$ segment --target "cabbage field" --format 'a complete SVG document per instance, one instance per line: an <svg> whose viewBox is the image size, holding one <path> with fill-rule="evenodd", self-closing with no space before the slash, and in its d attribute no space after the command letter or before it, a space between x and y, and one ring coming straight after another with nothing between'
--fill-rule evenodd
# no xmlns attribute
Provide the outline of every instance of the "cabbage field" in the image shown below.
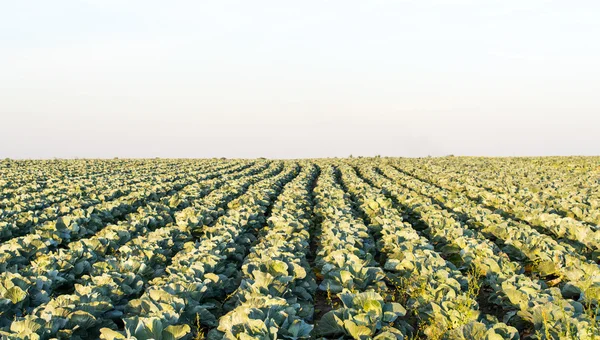
<svg viewBox="0 0 600 340"><path fill-rule="evenodd" d="M188 160L5 160L0 162L0 333L3 339L488 339L600 339L600 157L495 158L361 158L297 160L240 160L218 159Z"/></svg>

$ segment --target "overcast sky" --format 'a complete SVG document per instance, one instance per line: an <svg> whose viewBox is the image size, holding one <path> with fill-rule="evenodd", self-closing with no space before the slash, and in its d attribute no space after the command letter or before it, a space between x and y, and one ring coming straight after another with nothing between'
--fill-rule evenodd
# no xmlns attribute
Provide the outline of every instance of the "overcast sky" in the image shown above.
<svg viewBox="0 0 600 340"><path fill-rule="evenodd" d="M600 1L592 1L246 1L141 1L109 0L85 1L1 1L0 7L0 157L22 158L171 157L257 157L286 158L361 155L411 156L442 155L600 155Z"/></svg>

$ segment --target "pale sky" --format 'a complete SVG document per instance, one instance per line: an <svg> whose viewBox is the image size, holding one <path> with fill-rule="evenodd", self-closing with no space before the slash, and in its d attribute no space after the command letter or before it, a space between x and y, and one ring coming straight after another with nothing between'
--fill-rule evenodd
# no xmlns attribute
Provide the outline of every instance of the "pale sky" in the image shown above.
<svg viewBox="0 0 600 340"><path fill-rule="evenodd" d="M600 1L426 1L130 1L122 0L68 1L5 1L0 1L0 158L207 157L251 157L288 158L363 155L407 156L446 155L600 155Z"/></svg>

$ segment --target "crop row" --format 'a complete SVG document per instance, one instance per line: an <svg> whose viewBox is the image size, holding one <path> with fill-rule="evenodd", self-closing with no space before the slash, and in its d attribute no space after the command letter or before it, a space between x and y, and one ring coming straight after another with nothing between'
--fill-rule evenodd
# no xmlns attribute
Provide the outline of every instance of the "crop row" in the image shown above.
<svg viewBox="0 0 600 340"><path fill-rule="evenodd" d="M31 234L10 239L0 245L0 268L4 271L12 267L21 268L27 265L31 259L50 250L65 246L72 241L93 235L110 223L114 223L122 219L128 214L133 212L151 201L157 201L178 191L186 186L196 182L198 176L204 175L195 173L182 176L177 176L166 182L155 184L149 184L126 196L87 210L78 209L71 214L61 217L54 221L50 221L34 228ZM212 178L220 175L219 171L206 174Z"/></svg>
<svg viewBox="0 0 600 340"><path fill-rule="evenodd" d="M217 325L217 319L224 311L223 301L239 286L240 276L239 267L251 244L256 241L255 233L265 221L268 208L281 190L282 186L298 174L299 167L292 163L287 163L285 169L275 177L271 174L249 188L247 192L227 205L228 209L213 225L196 224L189 211L181 218L177 217L178 226L192 235L196 229L199 236L184 245L182 250L173 257L170 265L166 267L166 275L158 277L151 281L140 298L131 300L125 307L122 320L125 330L121 331L114 327L101 328L101 337L107 339L123 339L127 337L145 337L148 332L154 332L156 339L181 338L191 331L190 324L213 327ZM193 211L200 222L207 214L206 207L199 206Z"/></svg>
<svg viewBox="0 0 600 340"><path fill-rule="evenodd" d="M31 314L12 322L9 329L11 334L22 337L24 332L32 332L26 329L26 325L36 324L34 333L46 337L70 338L91 333L98 334L99 328L112 325L120 318L127 303L141 294L151 279L166 274L165 269L171 261L172 257L184 248L194 238L189 227L169 223L145 234L141 234L121 246L111 255L104 256L102 260L93 264L88 274L81 277L74 286L74 293L58 295L33 310ZM265 172L260 169L254 169L239 179L225 175L218 189L203 197L205 190L199 190L197 199L188 195L191 205L203 202L206 206L207 216L218 216L224 212L223 208L250 185L281 172L281 165L272 163L270 169ZM152 218L156 216L154 211L151 211ZM164 209L169 209L167 205Z"/></svg>
<svg viewBox="0 0 600 340"><path fill-rule="evenodd" d="M88 210L92 207L107 203L135 192L139 187L154 183L167 182L172 180L175 171L171 170L170 171L158 172L144 176L135 177L125 181L109 181L101 184L95 185L90 188L85 190L85 197L78 197L71 192L65 192L60 196L70 198L61 202L39 210L31 210L3 216L0 225L0 241L5 241L11 238L25 235L32 232L36 226L39 226L47 222L51 222L62 216L70 214L78 210ZM190 171L189 174L199 174L222 171L230 167L230 163L226 167L218 166L203 167L196 171Z"/></svg>
<svg viewBox="0 0 600 340"><path fill-rule="evenodd" d="M5 339L211 339L483 339L600 339L600 249L592 219L595 195L579 185L596 185L588 172L599 162L591 158L473 159L447 157L436 159L409 159L369 158L273 161L265 160L222 160L0 161L0 195L6 209L0 212L0 338ZM580 206L588 206L583 213L572 214ZM544 184L550 188L549 194L539 192ZM502 164L521 167L502 169Z"/></svg>
<svg viewBox="0 0 600 340"><path fill-rule="evenodd" d="M430 198L403 186L410 186L408 178L399 178L400 173L384 168L387 178L368 167L359 167L359 174L396 201L418 220L422 221L428 228L422 231L433 241L444 256L452 260L462 269L473 268L475 276L481 276L485 288L490 289L491 293L485 297L485 302L502 308L502 320L517 327L523 333L529 329L542 334L569 335L577 334L581 338L591 338L594 331L594 321L588 317L583 304L568 298L564 298L558 288L551 288L544 282L524 275L525 269L521 262L510 261L509 256L495 244L487 239L485 231L481 232L471 224L464 224ZM506 252L514 249L505 247Z"/></svg>
<svg viewBox="0 0 600 340"><path fill-rule="evenodd" d="M216 174L207 174L198 178L199 182L195 183L184 188L174 196L163 198L162 202L152 202L127 216L126 220L116 224L107 226L93 236L69 243L69 249L60 249L54 252L41 254L33 259L30 266L19 269L15 266L0 274L0 280L7 282L19 282L20 284L12 288L12 310L7 307L4 311L5 317L12 315L19 315L24 311L29 311L43 303L47 302L54 292L72 288L73 283L82 275L93 273L98 268L98 264L104 262L114 254L122 254L126 247L120 247L129 242L138 242L146 234L173 221L172 215L178 210L192 202L223 186L227 181L248 176L256 172L257 168L250 168L240 172L231 174L221 173L218 179L212 179Z"/></svg>
<svg viewBox="0 0 600 340"><path fill-rule="evenodd" d="M355 170L346 165L341 165L342 180L344 185L354 198L361 212L370 223L370 228L375 228L378 236L378 248L383 258L383 266L389 279L396 289L396 298L403 302L415 314L415 320L409 323L421 322L419 332L432 339L445 338L500 338L511 339L518 338L517 330L486 315L480 313L477 302L478 288L473 276L466 277L451 263L445 260L424 237L420 236L410 224L404 221L400 211L394 208L393 202L378 189L369 185L357 177Z"/></svg>
<svg viewBox="0 0 600 340"><path fill-rule="evenodd" d="M44 184L44 188L40 188L38 184L27 184L36 186L30 189L26 185L18 189L25 192L20 194L16 193L3 192L4 197L0 203L0 215L4 218L11 216L17 213L40 210L68 201L76 201L78 199L94 198L92 197L102 195L104 189L116 190L120 185L144 181L151 177L153 177L174 172L175 164L165 168L157 167L149 167L139 169L134 173L124 171L117 174L110 173L98 174L90 174L84 177L76 179L71 179L67 181L57 180ZM208 166L209 164L203 162L189 168L189 171L194 171L199 168Z"/></svg>
<svg viewBox="0 0 600 340"><path fill-rule="evenodd" d="M0 191L0 199L2 203L12 204L16 203L23 204L33 199L52 196L54 192L73 189L75 194L81 193L76 187L81 186L89 188L102 183L106 180L119 179L130 179L164 171L171 171L182 167L182 163L169 161L156 163L129 161L123 163L112 161L83 161L83 163L73 162L71 168L75 168L75 172L69 171L69 167L63 167L58 164L70 164L61 162L57 163L50 162L44 167L36 171L35 166L30 165L24 166L19 162L12 162L8 164L16 164L5 171L0 170L3 176L4 183L10 183L10 187L3 187ZM186 164L185 168L192 172L199 168L217 162L203 161Z"/></svg>
<svg viewBox="0 0 600 340"><path fill-rule="evenodd" d="M265 226L259 232L259 240L245 259L241 271L241 283L228 302L233 308L219 319L219 326L208 334L208 339L237 339L242 336L258 338L307 338L313 328L311 324L314 310L313 297L317 287L314 276L307 258L309 248L312 217L311 187L317 175L317 168L313 165L306 165L296 179L286 185L271 209L271 214Z"/></svg>
<svg viewBox="0 0 600 340"><path fill-rule="evenodd" d="M440 189L405 175L388 167L388 174L395 176L405 185L431 197L435 197L439 201L468 218L467 222L470 227L479 229L495 238L507 253L515 259L527 262L540 275L554 280L562 289L562 295L577 299L585 303L597 305L600 298L600 269L597 264L581 255L577 249L563 244L549 236L540 233L527 225L504 219L499 215L487 209L476 204L462 195Z"/></svg>
<svg viewBox="0 0 600 340"><path fill-rule="evenodd" d="M328 338L345 336L357 339L372 337L376 339L401 339L406 332L407 325L399 320L407 313L404 307L398 303L385 299L388 289L385 283L385 274L374 259L375 243L368 229L360 219L355 216L349 198L336 181L335 170L331 164L325 164L322 168L314 192L315 206L314 211L320 222L320 228L318 234L318 250L316 256L316 268L320 277L319 289L326 292L332 308L317 320L314 332L315 336Z"/></svg>
<svg viewBox="0 0 600 340"><path fill-rule="evenodd" d="M505 216L508 216L516 222L521 221L534 227L541 232L552 236L563 242L589 254L589 258L595 261L600 261L600 230L585 224L572 218L566 217L550 212L543 204L539 204L533 207L526 205L525 203L515 199L514 195L501 195L480 188L471 184L469 179L461 179L465 181L459 185L454 182L444 183L442 187L447 190L459 192L468 198L482 205L496 209ZM428 182L439 184L439 180L434 179L432 176L419 173L419 177L426 177Z"/></svg>
<svg viewBox="0 0 600 340"><path fill-rule="evenodd" d="M441 168L431 164L425 170L417 164L413 164L409 162L401 162L401 167L408 172L440 184L455 186L460 183L459 188L476 197L480 197L490 203L501 204L504 211L529 222L544 224L551 223L580 228L581 224L597 230L600 223L600 195L598 191L600 187L593 175L593 167L586 172L579 171L572 175L572 183L564 183L570 177L565 174L564 168L560 169L561 173L547 174L548 167L538 167L534 169L526 169L524 174L519 176L508 176L506 171L492 171L486 168L471 168L447 166ZM540 173L533 176L527 172L535 172Z"/></svg>

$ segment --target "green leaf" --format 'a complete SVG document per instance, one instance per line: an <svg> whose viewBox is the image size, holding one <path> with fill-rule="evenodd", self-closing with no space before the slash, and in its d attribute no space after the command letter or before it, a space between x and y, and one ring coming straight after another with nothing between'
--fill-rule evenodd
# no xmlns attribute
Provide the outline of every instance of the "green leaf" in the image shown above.
<svg viewBox="0 0 600 340"><path fill-rule="evenodd" d="M376 300L368 300L364 303L363 307L366 312L373 311L375 311L379 316L382 312L382 307L380 302Z"/></svg>
<svg viewBox="0 0 600 340"><path fill-rule="evenodd" d="M14 287L9 288L6 293L5 296L6 298L10 299L13 304L16 304L22 301L27 297L27 293L24 290L17 286L12 286Z"/></svg>
<svg viewBox="0 0 600 340"><path fill-rule="evenodd" d="M383 298L377 293L373 291L369 291L357 294L353 298L354 308L358 309L361 308L365 311L369 312L370 311L374 311L378 315L382 315L382 306L380 301L383 301Z"/></svg>
<svg viewBox="0 0 600 340"><path fill-rule="evenodd" d="M64 229L66 229L71 223L71 218L70 218L66 216L63 216L58 218L55 224L57 230Z"/></svg>
<svg viewBox="0 0 600 340"><path fill-rule="evenodd" d="M344 326L343 322L340 318L335 315L335 311L330 311L321 317L321 320L317 324L315 331L319 336L335 335L336 334L344 333Z"/></svg>
<svg viewBox="0 0 600 340"><path fill-rule="evenodd" d="M209 279L214 282L219 282L220 278L219 276L213 273L205 273L204 276L205 279Z"/></svg>
<svg viewBox="0 0 600 340"><path fill-rule="evenodd" d="M391 322L395 321L398 317L401 317L406 315L406 310L401 304L397 303L386 303L383 307L383 314L384 312L383 321L386 322Z"/></svg>
<svg viewBox="0 0 600 340"><path fill-rule="evenodd" d="M292 323L288 328L287 331L291 336L296 337L308 337L313 328L313 326L301 320L296 319Z"/></svg>
<svg viewBox="0 0 600 340"><path fill-rule="evenodd" d="M192 331L189 325L172 325L167 327L166 327L162 334L164 340L177 340L182 338Z"/></svg>
<svg viewBox="0 0 600 340"><path fill-rule="evenodd" d="M161 320L157 318L152 318L148 319L144 320L144 325L145 323L146 327L151 334L153 339L158 339L162 336L163 332L163 326Z"/></svg>
<svg viewBox="0 0 600 340"><path fill-rule="evenodd" d="M353 276L351 272L344 270L342 270L338 273L340 274L341 282L345 285L353 279Z"/></svg>
<svg viewBox="0 0 600 340"><path fill-rule="evenodd" d="M93 326L96 322L96 318L92 315L91 314L84 311L76 311L74 312L69 314L68 317L68 321L74 328L74 326L78 326L83 329L87 329L93 327Z"/></svg>
<svg viewBox="0 0 600 340"><path fill-rule="evenodd" d="M567 283L563 286L562 291L562 295L568 298L574 299L578 299L582 292L581 289L575 286L570 283Z"/></svg>
<svg viewBox="0 0 600 340"><path fill-rule="evenodd" d="M505 287L504 292L509 299L511 303L520 306L526 302L527 302L527 298L526 294L523 293L514 288L506 288Z"/></svg>
<svg viewBox="0 0 600 340"><path fill-rule="evenodd" d="M12 322L10 326L10 329L12 332L24 335L33 334L44 327L44 320L31 315L26 317L26 319Z"/></svg>
<svg viewBox="0 0 600 340"><path fill-rule="evenodd" d="M372 339L376 340L396 340L401 339L403 338L391 332L387 331L385 332L380 333Z"/></svg>
<svg viewBox="0 0 600 340"><path fill-rule="evenodd" d="M100 331L101 333L100 338L106 340L125 339L127 338L121 333L108 328L101 328Z"/></svg>
<svg viewBox="0 0 600 340"><path fill-rule="evenodd" d="M551 261L541 261L536 267L540 274L544 276L548 276L557 272L557 268L555 263Z"/></svg>
<svg viewBox="0 0 600 340"><path fill-rule="evenodd" d="M282 261L274 260L269 263L269 265L268 269L269 273L275 276L284 276L288 274L288 267L286 263Z"/></svg>
<svg viewBox="0 0 600 340"><path fill-rule="evenodd" d="M366 326L359 326L357 325L353 322L349 320L345 320L344 322L344 326L348 332L354 339L366 339L366 338L371 336L372 334L372 329Z"/></svg>

